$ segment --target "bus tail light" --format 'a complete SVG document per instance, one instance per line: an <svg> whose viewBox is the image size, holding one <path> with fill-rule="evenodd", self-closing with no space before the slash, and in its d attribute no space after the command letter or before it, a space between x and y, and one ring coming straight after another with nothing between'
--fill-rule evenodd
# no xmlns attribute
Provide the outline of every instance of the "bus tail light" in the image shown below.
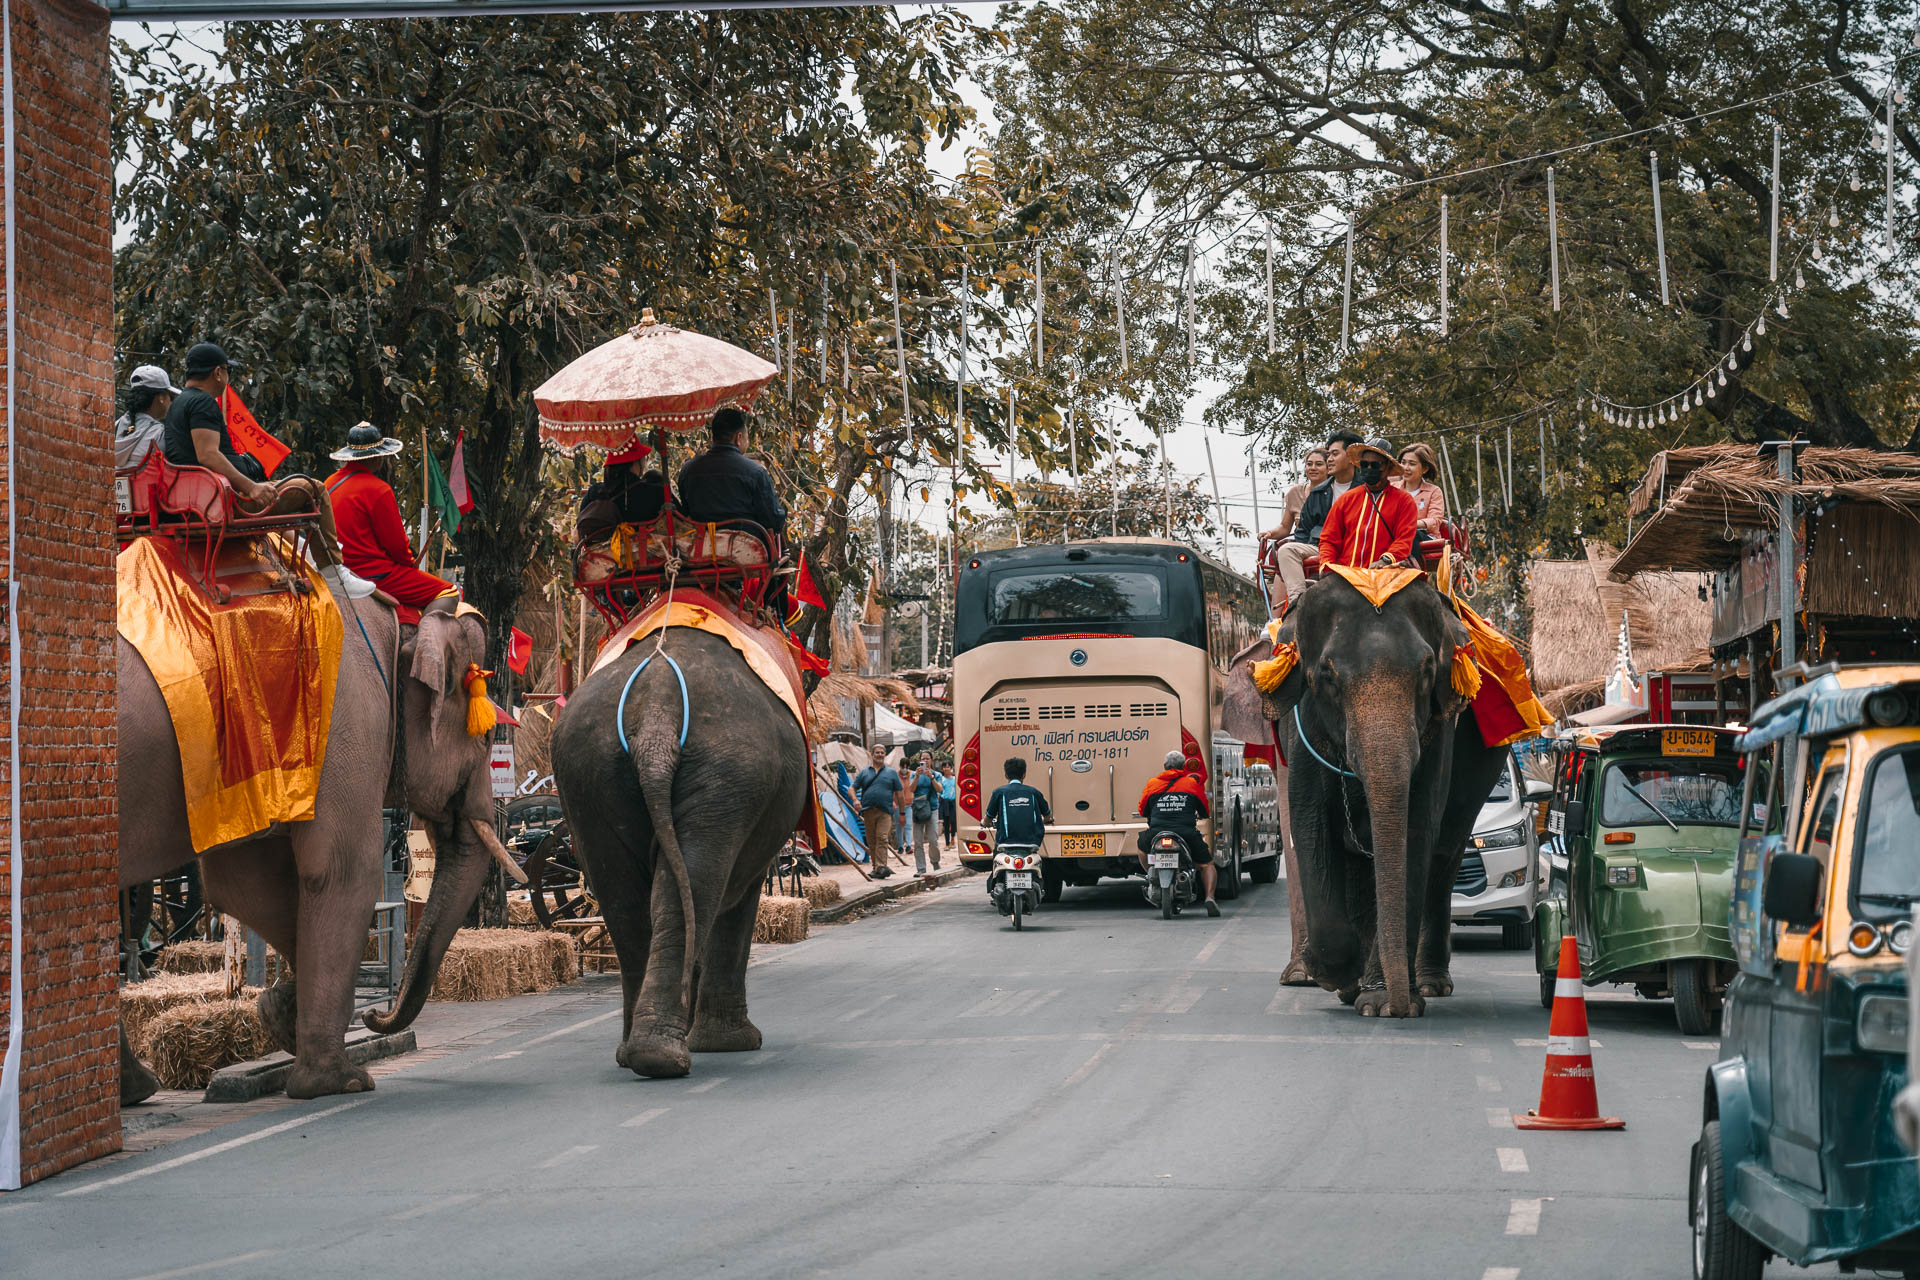
<svg viewBox="0 0 1920 1280"><path fill-rule="evenodd" d="M981 819L980 738L976 732L962 753L958 769L957 800L960 808L976 820Z"/></svg>
<svg viewBox="0 0 1920 1280"><path fill-rule="evenodd" d="M1199 774L1204 784L1210 778L1208 763L1196 739L1183 726L1181 734L1182 749L1188 770Z"/></svg>

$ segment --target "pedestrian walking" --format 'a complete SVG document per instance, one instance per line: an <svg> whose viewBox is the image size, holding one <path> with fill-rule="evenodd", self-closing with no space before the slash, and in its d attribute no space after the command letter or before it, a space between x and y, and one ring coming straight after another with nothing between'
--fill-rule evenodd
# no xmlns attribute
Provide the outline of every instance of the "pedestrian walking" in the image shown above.
<svg viewBox="0 0 1920 1280"><path fill-rule="evenodd" d="M870 764L854 778L854 789L860 800L871 878L887 879L893 874L888 864L895 836L896 821L904 823L906 815L906 789L897 771L886 763L886 753L883 747L876 745L870 749Z"/></svg>
<svg viewBox="0 0 1920 1280"><path fill-rule="evenodd" d="M955 776L943 765L935 765L935 772L940 788L939 813L943 842L949 849L954 845L957 829L957 784Z"/></svg>
<svg viewBox="0 0 1920 1280"><path fill-rule="evenodd" d="M922 755L914 773L911 791L912 844L917 874L923 877L940 870L942 849L936 837L936 811L940 796L940 786L933 773L929 757Z"/></svg>

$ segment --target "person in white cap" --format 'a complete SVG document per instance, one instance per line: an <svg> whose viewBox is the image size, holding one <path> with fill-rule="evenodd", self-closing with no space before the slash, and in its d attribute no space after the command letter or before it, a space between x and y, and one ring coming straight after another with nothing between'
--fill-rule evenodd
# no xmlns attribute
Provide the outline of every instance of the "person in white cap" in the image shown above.
<svg viewBox="0 0 1920 1280"><path fill-rule="evenodd" d="M120 470L138 467L146 461L151 450L160 445L165 426L164 418L181 389L174 385L164 369L150 364L135 367L129 379L125 396L125 411L115 422L115 467Z"/></svg>

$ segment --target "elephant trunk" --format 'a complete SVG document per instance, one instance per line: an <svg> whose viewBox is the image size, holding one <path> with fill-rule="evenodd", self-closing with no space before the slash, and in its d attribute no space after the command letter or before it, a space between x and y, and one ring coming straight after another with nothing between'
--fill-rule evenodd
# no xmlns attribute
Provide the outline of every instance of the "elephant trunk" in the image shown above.
<svg viewBox="0 0 1920 1280"><path fill-rule="evenodd" d="M436 855L433 883L409 952L402 985L390 1012L383 1014L369 1009L361 1018L366 1026L383 1034L408 1027L423 1007L451 941L477 898L493 860L511 861L487 822L456 812L450 822L430 824Z"/></svg>
<svg viewBox="0 0 1920 1280"><path fill-rule="evenodd" d="M1418 746L1402 693L1397 716L1383 707L1368 711L1369 698L1357 695L1349 704L1348 757L1365 793L1370 820L1375 887L1377 948L1391 1015L1402 1018L1412 1014L1411 947L1409 928L1411 896L1408 879L1407 826L1411 782Z"/></svg>

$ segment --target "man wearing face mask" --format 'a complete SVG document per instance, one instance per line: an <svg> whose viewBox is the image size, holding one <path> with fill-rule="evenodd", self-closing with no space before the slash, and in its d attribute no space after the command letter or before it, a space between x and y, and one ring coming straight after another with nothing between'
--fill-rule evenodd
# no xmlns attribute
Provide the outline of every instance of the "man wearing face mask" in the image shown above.
<svg viewBox="0 0 1920 1280"><path fill-rule="evenodd" d="M1322 566L1382 567L1410 563L1419 520L1418 506L1411 494L1387 482L1395 467L1393 448L1387 440L1376 438L1356 446L1355 486L1334 501L1321 532L1319 551Z"/></svg>

